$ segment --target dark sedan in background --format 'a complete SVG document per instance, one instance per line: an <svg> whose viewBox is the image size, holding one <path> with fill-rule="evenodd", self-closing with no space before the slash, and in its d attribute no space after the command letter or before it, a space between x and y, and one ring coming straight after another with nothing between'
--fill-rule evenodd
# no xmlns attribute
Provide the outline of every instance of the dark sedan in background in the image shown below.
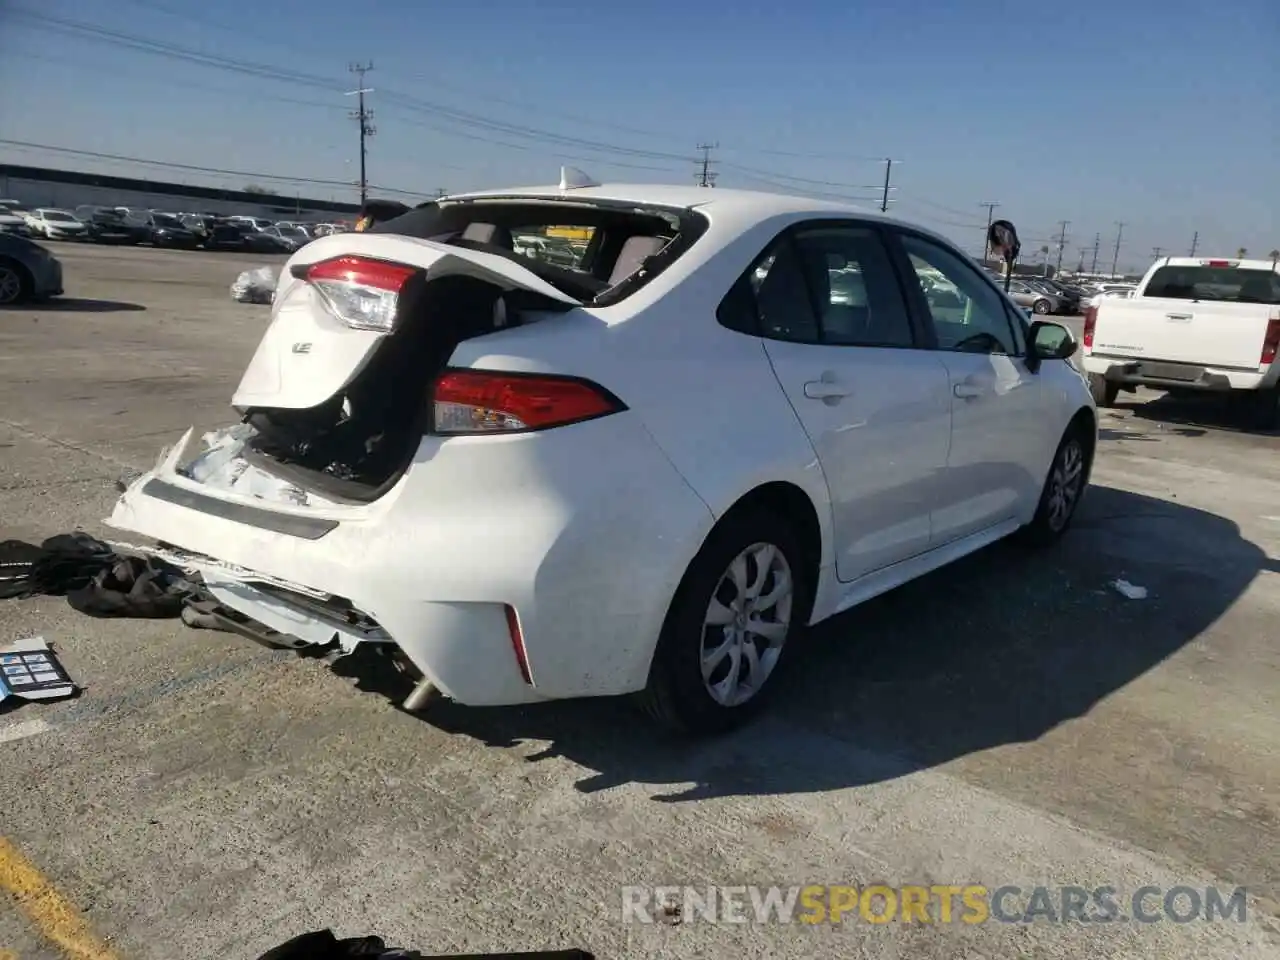
<svg viewBox="0 0 1280 960"><path fill-rule="evenodd" d="M81 206L76 208L76 214L87 225L89 238L95 242L107 244L137 244L145 242L149 239L148 231L140 224L130 221L122 214L112 208L104 207Z"/></svg>
<svg viewBox="0 0 1280 960"><path fill-rule="evenodd" d="M28 239L8 234L0 234L0 306L15 306L31 300L38 300L63 294L62 264L46 248Z"/></svg>
<svg viewBox="0 0 1280 960"><path fill-rule="evenodd" d="M181 248L195 250L200 244L200 237L175 215L163 213L150 213L144 223L148 236L147 242L157 247Z"/></svg>

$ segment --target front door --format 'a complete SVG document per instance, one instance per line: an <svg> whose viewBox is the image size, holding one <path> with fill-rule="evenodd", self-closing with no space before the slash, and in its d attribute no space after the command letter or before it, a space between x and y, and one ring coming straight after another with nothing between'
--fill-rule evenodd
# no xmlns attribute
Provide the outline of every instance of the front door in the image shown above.
<svg viewBox="0 0 1280 960"><path fill-rule="evenodd" d="M778 380L811 441L826 478L831 498L838 579L847 582L927 550L931 539L930 515L946 466L951 426L951 400L947 369L937 351L918 349L919 333L913 326L880 229L856 222L826 221L792 230L774 245L751 276L764 344Z"/></svg>
<svg viewBox="0 0 1280 960"><path fill-rule="evenodd" d="M1058 437L1047 438L1047 406L1042 379L1027 368L1022 326L1010 305L981 273L951 249L916 233L900 232L899 236L912 272L920 282L917 309L926 313L935 331L939 357L948 371L952 410L952 434L943 494L933 514L933 543L936 547L1027 513L1040 496L1048 461Z"/></svg>

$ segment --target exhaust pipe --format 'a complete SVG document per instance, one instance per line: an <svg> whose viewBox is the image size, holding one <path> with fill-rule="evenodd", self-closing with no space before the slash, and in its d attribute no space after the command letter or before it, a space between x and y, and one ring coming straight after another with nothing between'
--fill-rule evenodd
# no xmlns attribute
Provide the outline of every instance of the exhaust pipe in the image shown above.
<svg viewBox="0 0 1280 960"><path fill-rule="evenodd" d="M403 709L409 712L417 712L423 709L440 696L439 690L431 680L425 677L417 683L412 691L405 699L402 704Z"/></svg>

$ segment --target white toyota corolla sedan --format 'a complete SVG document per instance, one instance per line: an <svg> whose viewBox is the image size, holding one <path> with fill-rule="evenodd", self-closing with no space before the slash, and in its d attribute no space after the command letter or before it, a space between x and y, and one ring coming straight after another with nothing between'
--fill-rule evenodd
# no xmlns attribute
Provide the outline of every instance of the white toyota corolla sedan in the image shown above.
<svg viewBox="0 0 1280 960"><path fill-rule="evenodd" d="M371 230L318 238L292 256L276 289L271 322L231 401L242 423L197 439L191 430L121 496L109 523L160 542L155 551L199 573L205 612L253 637L286 646L380 644L409 670L417 686L405 704L416 709L437 693L472 706L638 693L656 718L695 734L729 727L764 703L800 630L1013 533L1046 544L1066 531L1087 484L1098 432L1089 390L1068 359L1076 346L1065 327L1029 320L970 258L942 236L891 217L798 197L676 186L602 186L568 171L559 186L446 197ZM519 237L573 237L576 264L542 262L515 251Z"/></svg>

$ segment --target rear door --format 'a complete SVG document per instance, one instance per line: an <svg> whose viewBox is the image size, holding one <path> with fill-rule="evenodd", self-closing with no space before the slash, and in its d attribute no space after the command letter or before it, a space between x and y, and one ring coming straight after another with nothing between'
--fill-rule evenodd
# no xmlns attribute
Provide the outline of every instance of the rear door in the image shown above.
<svg viewBox="0 0 1280 960"><path fill-rule="evenodd" d="M1049 386L1026 366L1024 330L1016 311L961 253L931 238L905 230L893 230L907 268L918 281L910 293L915 311L927 319L936 335L937 355L948 372L952 430L945 478L933 515L933 547L937 547L1023 515L1038 497L1059 438L1055 402ZM947 285L935 282L940 274Z"/></svg>
<svg viewBox="0 0 1280 960"><path fill-rule="evenodd" d="M951 417L947 372L936 353L920 347L922 334L914 328L880 228L860 222L839 220L803 223L778 239L745 278L739 294L751 301L773 370L815 449L830 490L838 578L846 582L927 550L930 538L930 514L946 462Z"/></svg>
<svg viewBox="0 0 1280 960"><path fill-rule="evenodd" d="M1242 269L1233 262L1208 260L1198 264L1168 265L1155 269L1139 295L1131 300L1101 301L1094 341L1094 353L1135 355L1145 360L1195 364L1203 366L1256 370L1260 364L1269 319L1280 302L1280 280L1273 269Z"/></svg>

